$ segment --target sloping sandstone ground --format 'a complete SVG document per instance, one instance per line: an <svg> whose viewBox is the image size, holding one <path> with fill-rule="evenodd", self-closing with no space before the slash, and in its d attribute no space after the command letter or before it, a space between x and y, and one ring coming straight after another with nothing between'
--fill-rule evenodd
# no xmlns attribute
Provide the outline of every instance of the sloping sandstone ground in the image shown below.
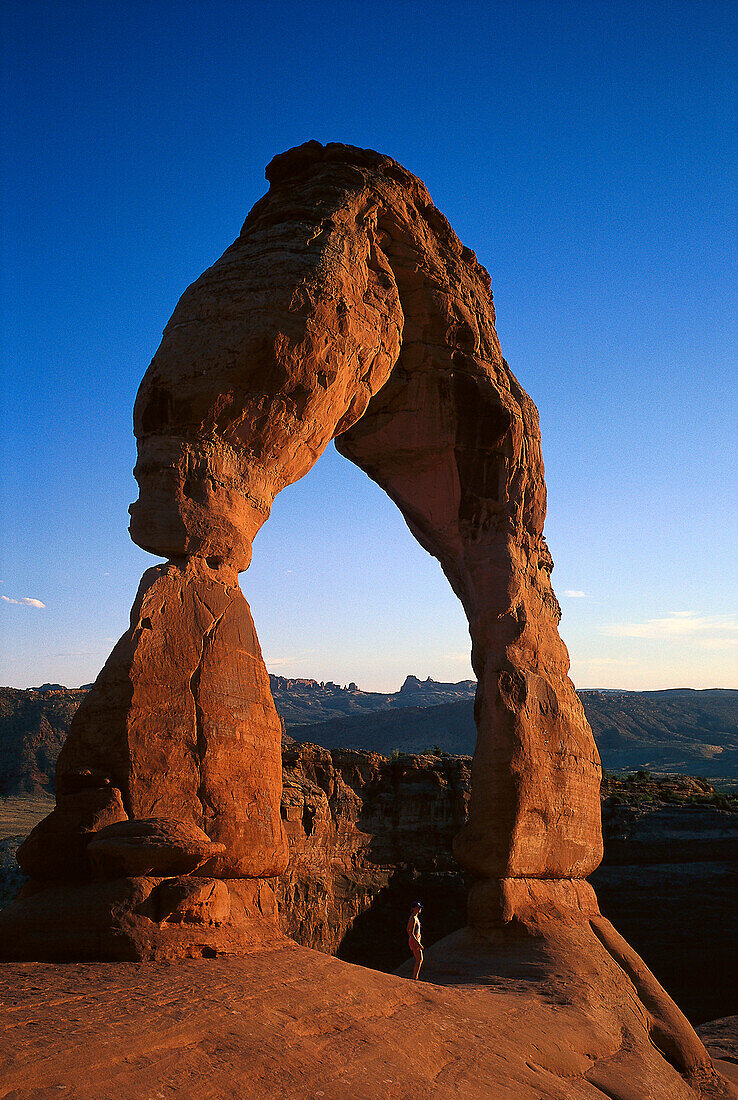
<svg viewBox="0 0 738 1100"><path fill-rule="evenodd" d="M697 1072L690 1085L659 1051L633 987L631 1007L613 1004L616 995L605 980L613 961L601 947L592 974L558 973L539 949L522 946L503 974L487 978L486 989L477 984L448 987L370 971L284 942L245 958L181 961L175 964L3 964L0 968L0 1096L15 1100L40 1100L61 1095L81 1100L146 1100L168 1096L199 1100L301 1098L384 1100L461 1097L467 1100L687 1100L738 1097L722 1078Z"/></svg>
<svg viewBox="0 0 738 1100"><path fill-rule="evenodd" d="M738 1014L724 1018L710 1021L697 1029L699 1036L708 1048L713 1057L721 1061L724 1074L731 1062L733 1067L733 1076L728 1072L729 1079L738 1081Z"/></svg>

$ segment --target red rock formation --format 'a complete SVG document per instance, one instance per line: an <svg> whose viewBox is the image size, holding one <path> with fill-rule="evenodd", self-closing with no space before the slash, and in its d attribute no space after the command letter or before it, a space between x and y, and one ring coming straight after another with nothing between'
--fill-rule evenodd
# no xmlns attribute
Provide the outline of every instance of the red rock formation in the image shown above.
<svg viewBox="0 0 738 1100"><path fill-rule="evenodd" d="M171 562L145 572L131 615L131 626L118 643L92 690L79 707L57 765L57 787L72 786L78 773L93 769L122 792L123 803L130 818L166 817L201 827L213 841L225 843L225 854L214 864L213 872L224 877L269 877L284 871L287 856L278 812L281 787L281 724L273 703L266 671L248 607L233 571L213 569L196 557L183 564Z"/></svg>
<svg viewBox="0 0 738 1100"><path fill-rule="evenodd" d="M423 184L390 158L351 147L310 143L274 159L267 170L271 190L251 211L236 243L183 294L139 390L134 412L140 497L132 509L131 535L143 548L172 559L144 576L130 624L75 718L57 767L59 790L73 800L88 787L118 792L127 816L137 821L157 817L201 828L224 851L207 863L212 875L266 879L285 870L286 854L279 816L279 724L247 605L235 574L249 565L253 537L267 518L276 493L305 474L331 440L390 494L419 542L438 558L469 619L477 690L478 736L469 822L455 839L456 858L481 881L474 892L470 918L482 928L532 905L597 908L588 888L555 884L584 878L600 861L599 761L588 725L567 673L569 657L557 631L559 608L550 586L551 559L543 537L545 492L536 409L503 360L495 331L489 276L436 210ZM57 822L84 865L83 843L99 823L70 814ZM54 874L44 863L43 826L32 844L36 876Z"/></svg>
<svg viewBox="0 0 738 1100"><path fill-rule="evenodd" d="M253 538L268 516L274 494L306 473L331 439L390 494L423 547L438 557L469 618L477 693L478 738L470 819L454 847L461 863L479 878L583 879L601 859L598 755L568 674L568 654L556 631L560 612L550 584L551 560L543 536L545 492L536 409L503 361L495 331L489 277L433 205L423 184L394 161L369 151L312 142L274 159L267 171L271 191L253 208L236 243L181 298L139 392L134 417L139 446L140 499L132 508L131 536L145 548L164 555L196 555L246 568Z"/></svg>
<svg viewBox="0 0 738 1100"><path fill-rule="evenodd" d="M91 691L83 699L57 763L57 809L35 828L18 852L18 861L35 882L2 917L3 951L14 957L172 957L216 951L234 951L254 938L248 922L276 918L276 901L269 880L284 871L288 859L280 818L281 774L281 723L275 709L250 612L233 571L193 558L150 569L144 576L132 611L130 628L116 646ZM191 893L208 893L208 905L189 905L187 919L172 918L166 911L171 891L165 881L189 872ZM110 880L106 885L84 881L94 876ZM227 885L214 886L215 879L227 879Z"/></svg>
<svg viewBox="0 0 738 1100"><path fill-rule="evenodd" d="M280 817L279 725L249 612L235 576L250 563L252 543L278 492L308 471L331 440L388 492L421 545L438 558L470 621L478 730L469 821L455 839L456 858L479 880L470 894L470 928L436 945L426 968L438 981L493 981L510 977L510 952L523 943L523 970L539 973L543 993L579 1010L579 1039L592 1001L608 1001L598 1017L596 1087L614 1097L618 1081L643 1077L642 1096L668 1095L651 1087L670 1065L696 1086L714 1073L702 1044L641 961L598 913L593 891L583 880L602 858L598 755L568 674L568 654L558 635L559 608L550 585L552 562L544 540L545 492L536 409L503 360L495 331L489 276L435 208L423 184L390 158L351 147L310 143L274 159L267 170L271 190L251 211L236 243L183 294L139 390L134 413L141 499L132 507L131 535L142 547L172 560L144 575L130 625L77 714L57 766L60 799L72 802L50 831L80 857L77 873L120 876L44 886L58 870L45 861L43 823L32 847L36 880L0 919L3 951L16 957L156 958L243 951L278 942L274 895L265 879L286 869ZM581 1058L563 1070L568 1077L587 1073L592 1045L586 1038ZM122 806L130 822L107 822Z"/></svg>

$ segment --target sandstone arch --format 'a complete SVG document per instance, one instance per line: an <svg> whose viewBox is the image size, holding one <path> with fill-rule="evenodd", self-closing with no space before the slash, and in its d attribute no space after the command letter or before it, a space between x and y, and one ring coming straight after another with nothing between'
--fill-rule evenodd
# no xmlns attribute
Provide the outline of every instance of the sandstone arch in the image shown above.
<svg viewBox="0 0 738 1100"><path fill-rule="evenodd" d="M107 826L114 837L138 821L161 818L203 831L215 847L202 857L196 873L228 880L245 911L273 915L267 880L285 870L286 854L279 818L280 772L279 725L251 617L237 581L277 492L307 473L331 439L392 497L418 541L438 558L469 619L473 665L479 681L471 815L455 844L457 859L480 880L472 895L469 918L479 927L531 910L597 912L594 896L584 880L601 859L598 755L568 672L568 656L557 630L559 609L549 581L552 563L543 535L546 500L536 408L506 365L495 333L489 275L457 238L420 181L388 157L351 147L311 142L274 159L266 171L271 190L252 209L236 242L181 297L139 391L134 412L140 497L131 509L131 535L140 546L169 560L144 574L130 623L74 721L57 769L58 807L27 842L19 857L35 878L69 878L70 854L60 867L53 852L73 853L77 875L89 874L88 834ZM172 870L160 852L147 869L153 884L136 905L158 912L160 883ZM150 843L136 831L129 848Z"/></svg>
<svg viewBox="0 0 738 1100"><path fill-rule="evenodd" d="M537 411L506 365L495 331L489 277L433 205L424 185L390 158L351 148L310 143L276 158L266 171L272 187L249 216L237 241L182 297L141 387L135 411L141 497L132 510L132 535L143 547L165 555L208 557L245 568L254 536L267 517L275 493L307 472L330 439L389 493L422 546L438 558L469 619L479 691L472 817L456 844L459 861L480 878L582 879L600 862L598 757L580 705L567 676L569 658L557 632L559 609L550 584L551 559L542 534L546 502Z"/></svg>
<svg viewBox="0 0 738 1100"><path fill-rule="evenodd" d="M420 544L437 557L467 613L478 682L471 815L455 842L456 857L477 879L469 900L469 926L432 947L423 972L436 983L493 985L488 1008L506 1035L518 1029L519 1017L495 1000L498 989L514 990L565 1032L544 1057L535 1025L521 1040L527 1067L551 1095L727 1096L696 1034L644 964L601 915L585 878L601 859L598 756L568 672L543 530L545 492L536 409L501 358L487 274L433 205L423 184L390 158L351 147L310 143L274 159L267 172L272 187L250 214L236 243L183 294L141 386L135 409L140 499L132 508L131 534L141 546L169 560L145 573L125 632L76 715L57 767L57 807L19 849L18 859L34 880L0 917L0 956L20 958L152 959L251 953L280 945L299 965L306 955L278 933L273 883L288 861L280 819L280 728L251 616L237 581L276 493L305 474L331 440L391 495ZM484 1027L471 1044L489 1043Z"/></svg>

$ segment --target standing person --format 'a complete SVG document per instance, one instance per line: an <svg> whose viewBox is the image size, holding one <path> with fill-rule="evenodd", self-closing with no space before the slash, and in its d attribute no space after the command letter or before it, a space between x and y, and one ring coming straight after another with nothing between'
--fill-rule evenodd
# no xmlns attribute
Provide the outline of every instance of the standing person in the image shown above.
<svg viewBox="0 0 738 1100"><path fill-rule="evenodd" d="M417 980L423 960L423 949L421 937L420 914L422 910L422 903L416 902L412 907L410 916L407 925L407 929L409 946L415 960L413 979Z"/></svg>

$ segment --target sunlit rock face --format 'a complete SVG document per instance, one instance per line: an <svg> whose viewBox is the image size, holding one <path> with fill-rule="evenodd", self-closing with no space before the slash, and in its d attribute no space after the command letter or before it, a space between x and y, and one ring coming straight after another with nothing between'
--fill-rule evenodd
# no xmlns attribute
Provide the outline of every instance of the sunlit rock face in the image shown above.
<svg viewBox="0 0 738 1100"><path fill-rule="evenodd" d="M213 841L225 844L225 852L207 864L212 875L231 878L279 875L287 863L279 807L281 788L281 728L250 612L233 571L211 569L203 562L196 558L152 568L145 573L131 615L131 626L118 643L88 697L81 704L57 763L57 789L66 792L81 784L88 773L120 790L127 813L132 819L166 817L202 828Z"/></svg>
<svg viewBox="0 0 738 1100"><path fill-rule="evenodd" d="M331 439L394 499L419 543L439 560L468 617L477 684L477 732L469 818L452 845L459 863L477 879L469 897L469 926L433 945L424 962L424 976L435 985L484 985L483 1022L465 1026L463 1052L439 1062L432 1084L469 1053L468 1035L486 1037L499 990L522 992L519 1010L501 1012L503 1032L518 1034L520 1018L536 1020L522 1041L525 1068L536 1077L530 1096L602 1094L621 1097L726 1097L700 1040L642 962L602 916L586 877L601 860L599 762L589 727L568 676L568 654L558 635L559 608L550 585L552 562L543 537L545 490L536 409L501 358L488 276L433 205L423 184L390 158L373 152L313 142L275 158L266 171L271 189L250 213L236 242L181 298L141 386L134 413L140 498L132 508L131 534L139 545L170 560L144 574L127 630L76 715L57 769L58 807L23 847L34 880L0 917L0 954L16 958L131 959L289 953L289 986L304 972L299 1009L304 1016L319 971L278 928L278 899L288 929L333 866L319 837L334 839L347 866L365 849L356 795L328 763L301 757L301 776L282 805L297 869L274 888L288 861L281 810L280 729L251 616L237 582L277 492L307 473ZM485 1095L511 1083L509 1057L493 1078L481 1072ZM331 942L330 932L307 912L307 942ZM385 1018L395 987L384 982L381 1010L359 1011L365 1021ZM309 787L321 774L336 785L333 807ZM370 972L342 976L354 1003ZM432 794L412 800L418 815L441 804ZM283 1021L300 1015L280 1012L279 1064L284 1063ZM323 915L345 910L335 892ZM353 921L367 899L357 896L346 920ZM567 1081L566 1088L550 1090L553 1072ZM439 813L439 838L450 820Z"/></svg>
<svg viewBox="0 0 738 1100"><path fill-rule="evenodd" d="M254 535L267 518L276 493L305 474L333 437L340 452L364 469L396 502L417 540L438 558L469 619L478 688L476 714L478 730L470 821L456 839L455 852L463 866L480 878L584 878L600 862L599 759L582 709L568 677L568 654L558 634L559 607L550 584L552 561L543 536L546 498L537 411L502 357L495 329L489 276L435 208L423 183L389 158L370 151L313 142L275 158L266 171L271 190L255 205L234 245L183 294L140 389L135 410L140 498L132 508L131 536L144 548L163 555L195 555L246 569Z"/></svg>
<svg viewBox="0 0 738 1100"><path fill-rule="evenodd" d="M601 859L598 755L568 673L568 654L558 634L559 607L549 583L552 563L543 535L546 502L537 410L506 365L496 337L489 276L434 206L423 183L387 156L347 146L310 143L275 158L266 170L271 189L250 213L236 242L182 295L139 390L134 412L140 496L131 509L131 537L145 549L170 560L145 573L127 630L76 715L56 770L60 809L52 825L43 823L27 849L36 879L58 883L67 877L59 852L74 851L75 875L90 881L94 868L85 851L97 831L126 819L136 822L167 821L203 831L214 845L210 859L190 873L217 881L259 880L230 907L234 913L259 898L255 919L275 911L268 881L286 870L287 852L281 816L280 729L251 616L236 576L250 564L253 538L268 517L275 494L307 473L330 441L388 492L422 547L437 557L468 618L477 686L477 738L469 819L454 840L456 859L479 881L470 898L470 919L478 929L540 910L582 918L597 911L592 891L581 882ZM131 866L163 868L148 825L127 832ZM127 885L119 890L121 912L139 895ZM135 943L163 943L150 930ZM180 927L170 949L181 950Z"/></svg>

